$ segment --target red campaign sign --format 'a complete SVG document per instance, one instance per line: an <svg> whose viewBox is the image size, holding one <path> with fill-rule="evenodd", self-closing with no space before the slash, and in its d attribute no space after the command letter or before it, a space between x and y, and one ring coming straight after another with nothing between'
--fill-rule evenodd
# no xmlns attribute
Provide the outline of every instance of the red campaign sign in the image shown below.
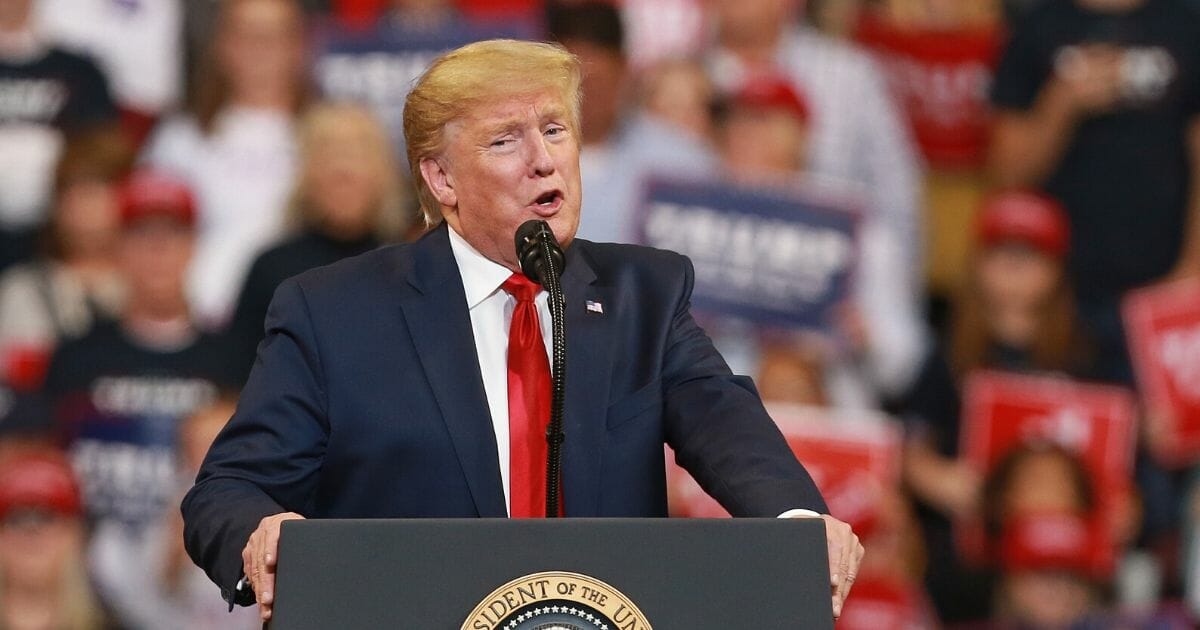
<svg viewBox="0 0 1200 630"><path fill-rule="evenodd" d="M49 367L52 352L52 348L46 345L34 344L14 345L0 351L0 381L5 382L17 391L30 392L38 390L42 385Z"/></svg>
<svg viewBox="0 0 1200 630"><path fill-rule="evenodd" d="M1143 399L1150 410L1167 411L1165 427L1169 438L1161 441L1173 448L1161 454L1169 464L1183 466L1193 463L1200 454L1200 281L1188 280L1132 291L1124 301L1123 310L1131 356Z"/></svg>
<svg viewBox="0 0 1200 630"><path fill-rule="evenodd" d="M1132 477L1135 442L1136 405L1132 392L1120 387L1082 383L1063 378L1019 375L999 372L982 371L971 374L966 381L962 421L961 450L966 462L984 475L1007 453L1020 444L1043 442L1056 444L1077 455L1089 473L1098 501L1097 517L1107 524L1115 524ZM962 523L960 539L968 556L979 558L983 539L982 524L978 522ZM1102 528L1103 543L1098 546L1093 566L1099 571L1108 571L1113 561L1112 528L1108 525Z"/></svg>
<svg viewBox="0 0 1200 630"><path fill-rule="evenodd" d="M880 495L887 489L899 487L900 429L891 419L874 412L839 412L820 408L781 404L768 404L768 410L796 455L811 475L825 499L833 516L848 523L862 535L869 533L878 515ZM728 513L703 491L687 472L674 463L673 453L668 452L668 483L672 514L677 516L711 518L727 517Z"/></svg>
<svg viewBox="0 0 1200 630"><path fill-rule="evenodd" d="M878 52L878 60L897 100L903 107L917 141L928 162L939 167L974 167L981 164L988 137L988 93L1005 36L999 27L978 27L955 30L928 30L899 27L867 12L858 28L856 39L866 46Z"/></svg>

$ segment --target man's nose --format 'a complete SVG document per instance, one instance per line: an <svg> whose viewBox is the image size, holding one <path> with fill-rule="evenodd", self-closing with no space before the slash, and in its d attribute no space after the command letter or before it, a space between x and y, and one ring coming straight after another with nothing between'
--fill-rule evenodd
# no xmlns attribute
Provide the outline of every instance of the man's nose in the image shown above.
<svg viewBox="0 0 1200 630"><path fill-rule="evenodd" d="M529 154L527 160L533 175L539 177L544 177L554 173L555 169L554 161L549 149L548 140L539 133L534 142L528 143L529 148Z"/></svg>

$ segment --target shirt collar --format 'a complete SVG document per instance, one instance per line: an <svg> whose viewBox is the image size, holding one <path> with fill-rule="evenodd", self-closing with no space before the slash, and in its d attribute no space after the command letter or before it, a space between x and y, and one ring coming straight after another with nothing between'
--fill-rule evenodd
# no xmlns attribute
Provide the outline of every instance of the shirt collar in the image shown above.
<svg viewBox="0 0 1200 630"><path fill-rule="evenodd" d="M447 226L451 248L462 278L468 309L472 309L498 291L503 283L513 274L511 270L487 258L476 250L451 227Z"/></svg>

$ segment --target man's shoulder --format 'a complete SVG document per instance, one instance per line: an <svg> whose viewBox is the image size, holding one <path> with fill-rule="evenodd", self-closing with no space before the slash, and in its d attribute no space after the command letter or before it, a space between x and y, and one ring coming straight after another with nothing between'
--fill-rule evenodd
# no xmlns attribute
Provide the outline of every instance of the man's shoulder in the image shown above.
<svg viewBox="0 0 1200 630"><path fill-rule="evenodd" d="M342 304L357 297L399 290L405 279L414 276L415 244L398 244L384 247L328 265L311 269L295 276L284 283L298 285L307 302ZM598 282L612 286L635 285L671 286L682 283L685 277L691 277L691 264L682 254L640 245L593 242L577 238L568 249L568 263L577 256L595 274Z"/></svg>
<svg viewBox="0 0 1200 630"><path fill-rule="evenodd" d="M577 238L572 246L580 248L580 255L585 258L600 280L619 278L631 274L637 275L674 277L690 272L690 263L686 257L676 252L641 245L595 242Z"/></svg>

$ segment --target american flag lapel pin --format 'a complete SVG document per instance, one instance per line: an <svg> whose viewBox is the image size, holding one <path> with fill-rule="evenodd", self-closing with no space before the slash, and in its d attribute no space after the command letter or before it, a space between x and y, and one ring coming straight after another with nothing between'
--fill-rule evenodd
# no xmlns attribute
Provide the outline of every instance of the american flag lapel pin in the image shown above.
<svg viewBox="0 0 1200 630"><path fill-rule="evenodd" d="M586 310L590 313L603 314L604 312L602 303L597 301L587 300L586 303Z"/></svg>

